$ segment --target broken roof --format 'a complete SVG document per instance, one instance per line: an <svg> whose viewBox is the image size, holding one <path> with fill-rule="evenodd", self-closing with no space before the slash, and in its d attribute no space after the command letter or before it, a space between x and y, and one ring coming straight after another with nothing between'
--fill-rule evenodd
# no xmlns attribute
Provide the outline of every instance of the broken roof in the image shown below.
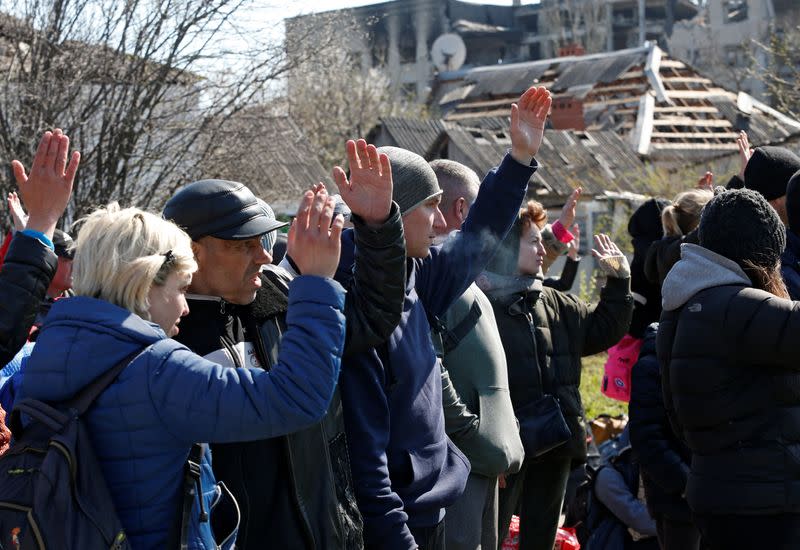
<svg viewBox="0 0 800 550"><path fill-rule="evenodd" d="M648 190L640 188L642 178L631 177L642 173L645 165L624 139L612 131L585 132L568 130L562 131L547 129L537 158L539 168L532 178L529 193L545 203L559 203L578 185L584 186L587 195L602 196L610 192L627 192L646 194ZM406 148L428 159L449 158L460 161L482 175L498 164L510 147L509 122L507 117L478 117L462 121L422 120L396 117L383 119L369 134L368 139L373 141L380 133L383 144Z"/></svg>
<svg viewBox="0 0 800 550"><path fill-rule="evenodd" d="M575 187L582 186L587 196L602 196L609 192L624 192L646 194L648 190L639 188L632 182L642 180L631 176L642 173L645 165L617 133L609 131L590 132L566 130L546 130L540 150L536 157L539 167L531 179L528 193L546 202L549 197L558 202L570 194ZM426 153L425 157L430 160L441 157L447 147L448 158L456 157L482 176L498 164L509 148L511 143L508 131L508 119L496 118L494 123L487 119L482 120L482 127L446 122L444 131ZM453 147L459 152L456 156Z"/></svg>
<svg viewBox="0 0 800 550"><path fill-rule="evenodd" d="M528 86L536 84L548 87L556 97L570 97L581 100L587 130L612 130L627 139L634 151L653 160L710 157L736 150L735 138L739 129L747 130L755 144L777 144L800 132L800 122L782 114L744 93L734 93L720 87L683 62L671 58L652 43L643 47L582 56L573 56L530 62L476 68L465 72L462 85L447 92L437 101L445 120L467 122L473 118L507 114L510 103L516 100Z"/></svg>

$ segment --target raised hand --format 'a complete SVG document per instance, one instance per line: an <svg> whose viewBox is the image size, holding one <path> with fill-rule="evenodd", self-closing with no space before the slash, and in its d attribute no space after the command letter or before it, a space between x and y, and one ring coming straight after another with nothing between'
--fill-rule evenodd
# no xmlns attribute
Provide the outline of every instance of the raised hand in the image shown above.
<svg viewBox="0 0 800 550"><path fill-rule="evenodd" d="M520 163L528 165L539 150L542 141L545 123L552 103L550 92L545 87L530 87L519 99L518 103L512 104L511 111L511 136L512 146L511 155Z"/></svg>
<svg viewBox="0 0 800 550"><path fill-rule="evenodd" d="M335 202L327 193L324 186L317 185L314 191L306 191L300 204L297 214L290 227L287 242L287 255L291 257L303 275L314 275L324 277L334 277L339 260L341 246L340 239L344 221L341 215L333 216Z"/></svg>
<svg viewBox="0 0 800 550"><path fill-rule="evenodd" d="M592 249L592 253L598 261L599 266L606 276L617 278L626 278L630 277L630 267L627 259L614 242L605 234L597 234L594 238L596 248Z"/></svg>
<svg viewBox="0 0 800 550"><path fill-rule="evenodd" d="M24 165L18 160L12 161L12 168L19 190L19 194L28 209L29 216L26 228L39 231L52 238L57 222L65 210L71 194L75 176L80 162L80 152L73 152L68 166L67 159L69 147L69 138L59 129L43 133L29 173L27 175Z"/></svg>
<svg viewBox="0 0 800 550"><path fill-rule="evenodd" d="M393 186L390 162L387 155L378 153L375 146L367 143L362 139L355 141L349 139L346 143L346 150L349 164L350 176L349 182L344 170L338 166L333 169L333 177L339 188L343 200L354 214L362 218L367 224L374 225L382 224L388 219L391 208Z"/></svg>
<svg viewBox="0 0 800 550"><path fill-rule="evenodd" d="M14 227L15 231L20 231L26 228L28 220L28 216L25 212L20 200L16 192L10 192L8 196L8 207L14 223Z"/></svg>
<svg viewBox="0 0 800 550"><path fill-rule="evenodd" d="M745 175L745 170L753 151L750 146L748 137L746 132L742 130L736 140L739 151L740 163L740 171L738 175L741 180L744 181Z"/></svg>
<svg viewBox="0 0 800 550"><path fill-rule="evenodd" d="M570 196L562 208L562 210L558 220L564 228L568 230L573 225L576 214L576 207L582 192L582 188L578 186L570 195Z"/></svg>
<svg viewBox="0 0 800 550"><path fill-rule="evenodd" d="M578 260L579 251L580 247L580 229L578 224L574 224L570 232L573 234L573 240L569 242L567 246L568 248L567 255L571 260L576 261Z"/></svg>
<svg viewBox="0 0 800 550"><path fill-rule="evenodd" d="M707 171L704 176L699 179L697 185L697 189L701 190L705 190L713 192L714 191L713 180L713 172Z"/></svg>

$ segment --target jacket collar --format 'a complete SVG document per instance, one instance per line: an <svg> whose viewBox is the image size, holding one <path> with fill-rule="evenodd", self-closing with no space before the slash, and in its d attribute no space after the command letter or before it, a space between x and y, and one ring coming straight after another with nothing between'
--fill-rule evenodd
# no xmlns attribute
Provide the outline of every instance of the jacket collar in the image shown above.
<svg viewBox="0 0 800 550"><path fill-rule="evenodd" d="M735 262L723 256L697 245L685 243L681 245L681 259L672 268L665 279L662 289L662 301L663 309L668 311L675 310L681 307L698 292L710 288L727 285L752 286L751 281L739 265Z"/></svg>
<svg viewBox="0 0 800 550"><path fill-rule="evenodd" d="M218 311L220 316L238 316L246 312L252 315L255 322L261 322L270 317L284 313L288 310L288 298L285 291L280 288L277 281L272 281L271 272L267 271L261 274L262 287L257 292L254 301L247 305L234 304L227 301L223 297L195 294L187 294L186 298L191 310L195 307L202 308L207 315L212 309Z"/></svg>

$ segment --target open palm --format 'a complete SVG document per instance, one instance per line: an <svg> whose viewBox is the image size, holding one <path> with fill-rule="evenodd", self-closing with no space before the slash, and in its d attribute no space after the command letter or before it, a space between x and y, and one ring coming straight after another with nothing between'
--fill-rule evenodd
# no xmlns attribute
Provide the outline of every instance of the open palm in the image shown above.
<svg viewBox="0 0 800 550"><path fill-rule="evenodd" d="M390 162L387 155L378 153L375 146L367 143L362 138L357 141L349 140L346 144L347 157L349 162L350 176L349 181L342 167L334 167L333 176L342 197L352 213L360 217L368 224L376 225L385 222L390 215L393 187Z"/></svg>
<svg viewBox="0 0 800 550"><path fill-rule="evenodd" d="M521 161L525 159L529 162L536 154L541 146L545 124L552 102L551 94L545 87L531 87L522 95L517 104L512 104L511 115L511 131L512 153L516 159Z"/></svg>

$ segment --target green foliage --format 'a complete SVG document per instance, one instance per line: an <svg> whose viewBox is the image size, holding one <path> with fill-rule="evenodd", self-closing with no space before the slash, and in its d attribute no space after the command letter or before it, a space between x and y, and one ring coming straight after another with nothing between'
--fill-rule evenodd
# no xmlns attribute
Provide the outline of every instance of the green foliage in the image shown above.
<svg viewBox="0 0 800 550"><path fill-rule="evenodd" d="M607 353L602 353L582 359L582 371L580 391L581 397L585 411L585 418L590 420L603 413L613 415L628 414L628 407L626 403L608 398L602 394L600 390L604 371L604 367L607 357Z"/></svg>

